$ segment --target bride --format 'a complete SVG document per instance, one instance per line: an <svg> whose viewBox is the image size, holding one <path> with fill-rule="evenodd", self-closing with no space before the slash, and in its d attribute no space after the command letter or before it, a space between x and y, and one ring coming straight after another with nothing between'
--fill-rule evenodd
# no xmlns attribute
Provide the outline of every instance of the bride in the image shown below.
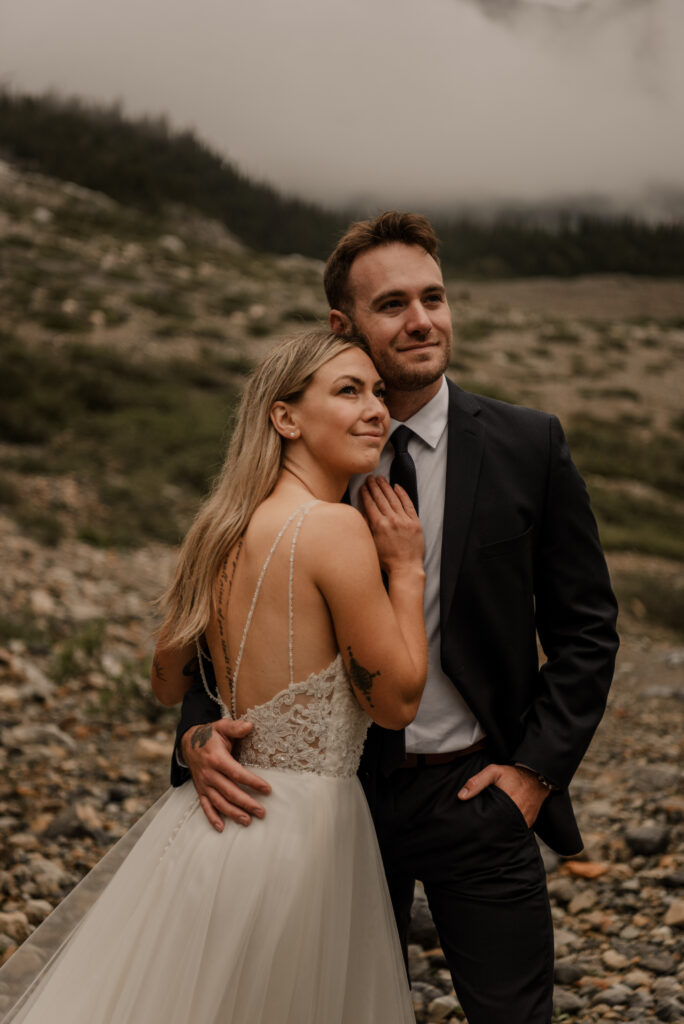
<svg viewBox="0 0 684 1024"><path fill-rule="evenodd" d="M168 593L153 668L153 691L166 705L181 701L190 679L182 670L193 657L214 662L222 714L250 723L238 756L270 786L264 817L245 829L229 821L220 832L207 824L192 783L166 794L136 834L121 841L127 854L114 876L30 985L23 979L20 998L12 997L2 1024L334 1024L408 1024L415 1019L372 822L355 774L369 721L402 729L415 716L425 679L427 658L423 614L423 540L419 521L406 493L370 476L363 489L364 516L341 501L351 474L373 472L383 447L389 422L380 378L362 343L317 331L282 342L267 357L248 383L222 473L183 543L175 579ZM0 998L11 991L12 963L25 951L23 946L0 972ZM41 932L60 916L61 906L25 945L40 954Z"/></svg>

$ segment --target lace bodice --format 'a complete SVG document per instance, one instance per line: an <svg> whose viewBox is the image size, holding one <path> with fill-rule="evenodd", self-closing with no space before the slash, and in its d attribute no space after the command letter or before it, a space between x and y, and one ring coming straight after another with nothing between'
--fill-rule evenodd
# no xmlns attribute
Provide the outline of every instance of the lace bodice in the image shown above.
<svg viewBox="0 0 684 1024"><path fill-rule="evenodd" d="M370 719L354 698L340 653L326 669L278 693L268 702L250 709L241 718L253 723L253 729L241 743L239 758L242 764L252 767L272 767L339 777L354 775L357 769Z"/></svg>
<svg viewBox="0 0 684 1024"><path fill-rule="evenodd" d="M203 667L204 654L198 644L199 665L205 688L210 697L219 704L223 717L236 717L236 695L239 670L253 614L268 566L278 544L292 522L296 519L290 552L289 595L289 660L290 684L265 703L250 708L239 718L253 723L253 729L241 742L238 756L241 763L251 768L277 768L337 777L353 776L357 770L370 720L355 698L340 654L324 669L299 682L294 681L293 668L294 632L293 586L295 546L303 520L315 503L311 502L294 512L276 537L259 577L243 633L232 680L230 709L208 688Z"/></svg>

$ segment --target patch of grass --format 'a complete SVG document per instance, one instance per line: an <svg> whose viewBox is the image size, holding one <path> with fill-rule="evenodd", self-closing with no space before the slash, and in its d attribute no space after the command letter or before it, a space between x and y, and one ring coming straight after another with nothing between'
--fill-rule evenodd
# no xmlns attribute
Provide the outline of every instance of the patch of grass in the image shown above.
<svg viewBox="0 0 684 1024"><path fill-rule="evenodd" d="M678 510L668 503L634 495L621 488L607 487L597 482L591 482L590 489L593 509L598 521L602 542L605 548L611 550L629 550L684 561L684 518Z"/></svg>
<svg viewBox="0 0 684 1024"><path fill-rule="evenodd" d="M216 300L215 307L216 311L223 315L228 316L236 312L245 311L254 303L255 299L251 292L245 290L237 290L226 293Z"/></svg>
<svg viewBox="0 0 684 1024"><path fill-rule="evenodd" d="M175 725L178 709L164 707L153 695L149 681L150 661L145 664L137 665L132 662L126 664L122 673L118 678L107 681L106 685L94 692L87 712L90 718L103 718L108 722L115 721L144 719L152 724L168 725L170 731Z"/></svg>
<svg viewBox="0 0 684 1024"><path fill-rule="evenodd" d="M21 500L19 491L15 483L8 477L4 474L0 472L0 505L7 506L16 506Z"/></svg>
<svg viewBox="0 0 684 1024"><path fill-rule="evenodd" d="M98 659L105 637L105 621L98 619L93 619L83 625L68 637L58 646L51 668L51 676L58 685L98 667Z"/></svg>
<svg viewBox="0 0 684 1024"><path fill-rule="evenodd" d="M247 375L251 373L255 366L254 360L243 354L221 358L219 365L225 370L232 374Z"/></svg>
<svg viewBox="0 0 684 1024"><path fill-rule="evenodd" d="M596 349L602 353L614 351L618 351L623 352L628 351L629 346L625 339L616 335L608 334L603 334L596 343Z"/></svg>
<svg viewBox="0 0 684 1024"><path fill-rule="evenodd" d="M30 348L13 341L0 380L0 431L9 442L34 446L19 459L14 452L11 461L13 471L84 475L99 495L100 507L78 510L74 526L81 536L97 543L131 546L152 538L176 543L213 475L221 464L228 421L239 391L233 375L252 367L246 361L213 363L179 362L135 363L113 351L81 345ZM23 527L58 539L55 517L35 512L30 516L22 513ZM179 498L171 502L161 496L169 483L179 487Z"/></svg>
<svg viewBox="0 0 684 1024"><path fill-rule="evenodd" d="M596 474L611 478L634 479L640 480L666 493L680 498L684 498L684 439L674 435L656 434L644 439L635 428L631 428L620 422L604 420L587 416L576 416L569 422L568 437L575 461L583 474Z"/></svg>
<svg viewBox="0 0 684 1024"><path fill-rule="evenodd" d="M571 373L575 376L587 376L591 374L591 371L587 362L584 356L577 354L573 354L571 361Z"/></svg>
<svg viewBox="0 0 684 1024"><path fill-rule="evenodd" d="M201 339L223 341L226 337L225 333L221 328L211 325L206 325L195 328L192 333L196 338Z"/></svg>
<svg viewBox="0 0 684 1024"><path fill-rule="evenodd" d="M284 321L292 321L302 323L310 323L323 322L324 316L320 314L310 307L302 306L295 306L285 310L282 316Z"/></svg>
<svg viewBox="0 0 684 1024"><path fill-rule="evenodd" d="M632 389L624 387L606 387L602 388L586 388L580 389L579 394L584 398L622 399L637 402L641 401L642 397L640 393Z"/></svg>
<svg viewBox="0 0 684 1024"><path fill-rule="evenodd" d="M45 328L52 331L73 333L86 332L92 328L87 311L79 309L72 312L66 311L58 307L54 307L42 311L37 318L40 324Z"/></svg>
<svg viewBox="0 0 684 1024"><path fill-rule="evenodd" d="M619 423L629 427L635 427L640 428L649 427L654 419L651 413L642 413L638 414L631 412L621 412L617 418Z"/></svg>
<svg viewBox="0 0 684 1024"><path fill-rule="evenodd" d="M550 344L567 344L574 345L580 343L581 337L574 331L569 328L565 325L559 323L550 329L544 330L542 337L543 341Z"/></svg>
<svg viewBox="0 0 684 1024"><path fill-rule="evenodd" d="M631 610L636 614L659 626L667 628L680 635L684 636L684 585L655 575L642 572L623 572L615 574L614 585L618 599L622 606Z"/></svg>
<svg viewBox="0 0 684 1024"><path fill-rule="evenodd" d="M497 322L488 318L480 317L459 324L455 326L455 334L463 341L472 341L481 340L491 335L498 327Z"/></svg>
<svg viewBox="0 0 684 1024"><path fill-rule="evenodd" d="M652 335L648 335L641 339L640 343L644 348L653 349L662 347L664 343L664 338Z"/></svg>
<svg viewBox="0 0 684 1024"><path fill-rule="evenodd" d="M180 319L186 319L190 317L190 310L184 297L177 289L154 289L147 292L129 295L130 301L141 308L148 310L159 316L168 316Z"/></svg>
<svg viewBox="0 0 684 1024"><path fill-rule="evenodd" d="M671 359L667 358L663 360L645 365L644 372L652 376L661 376L665 374L673 368L673 363Z"/></svg>
<svg viewBox="0 0 684 1024"><path fill-rule="evenodd" d="M458 383L464 390L495 399L511 404L518 404L519 400L509 392L494 383L484 383L480 381L461 379Z"/></svg>
<svg viewBox="0 0 684 1024"><path fill-rule="evenodd" d="M247 327L247 332L254 337L264 337L269 335L273 330L273 325L265 320L259 319L249 320Z"/></svg>
<svg viewBox="0 0 684 1024"><path fill-rule="evenodd" d="M55 547L65 535L65 528L61 521L51 512L22 504L13 513L13 517L24 532L38 540L41 544L51 547Z"/></svg>
<svg viewBox="0 0 684 1024"><path fill-rule="evenodd" d="M184 323L171 321L167 321L154 328L153 332L156 337L165 338L174 338L182 335L187 332L187 325Z"/></svg>
<svg viewBox="0 0 684 1024"><path fill-rule="evenodd" d="M29 607L25 607L8 614L0 614L0 644L6 644L13 640L22 641L32 651L39 652L48 651L59 636L60 628L56 622L52 621L45 625L39 622L34 612Z"/></svg>

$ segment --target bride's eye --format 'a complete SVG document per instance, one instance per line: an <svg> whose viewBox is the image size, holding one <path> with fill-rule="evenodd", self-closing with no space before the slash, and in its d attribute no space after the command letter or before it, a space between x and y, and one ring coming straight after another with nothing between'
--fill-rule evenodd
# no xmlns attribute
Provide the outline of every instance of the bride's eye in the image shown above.
<svg viewBox="0 0 684 1024"><path fill-rule="evenodd" d="M353 384L349 384L342 387L341 388L338 393L341 394L356 394L357 392L356 386Z"/></svg>

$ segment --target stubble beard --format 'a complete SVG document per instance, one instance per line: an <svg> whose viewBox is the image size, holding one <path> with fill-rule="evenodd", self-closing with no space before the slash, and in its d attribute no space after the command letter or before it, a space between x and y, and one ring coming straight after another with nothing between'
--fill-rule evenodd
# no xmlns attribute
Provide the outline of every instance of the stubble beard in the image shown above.
<svg viewBox="0 0 684 1024"><path fill-rule="evenodd" d="M407 367L400 365L398 361L375 354L368 335L361 330L356 323L352 320L350 324L349 334L362 340L368 347L372 359L380 376L389 389L402 392L412 392L420 390L431 385L442 377L448 364L451 348L450 341L440 353L441 359L438 367L430 366L423 369L419 366L413 367Z"/></svg>

